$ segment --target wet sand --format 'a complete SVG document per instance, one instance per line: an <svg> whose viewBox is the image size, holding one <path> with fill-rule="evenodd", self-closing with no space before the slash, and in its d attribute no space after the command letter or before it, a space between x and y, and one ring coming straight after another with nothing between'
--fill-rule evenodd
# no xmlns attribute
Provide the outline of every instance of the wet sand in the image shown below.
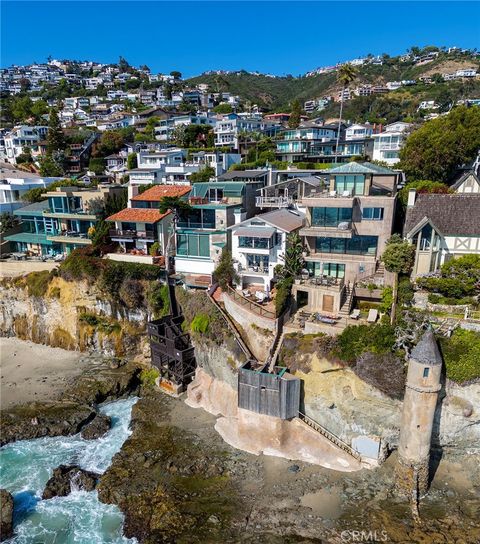
<svg viewBox="0 0 480 544"><path fill-rule="evenodd" d="M78 352L73 352L20 340L16 338L0 338L0 357L1 363L0 386L0 403L1 409L6 409L15 405L33 401L44 401L57 399L66 389L71 381L77 377L87 368L88 364L82 361L82 354Z"/></svg>

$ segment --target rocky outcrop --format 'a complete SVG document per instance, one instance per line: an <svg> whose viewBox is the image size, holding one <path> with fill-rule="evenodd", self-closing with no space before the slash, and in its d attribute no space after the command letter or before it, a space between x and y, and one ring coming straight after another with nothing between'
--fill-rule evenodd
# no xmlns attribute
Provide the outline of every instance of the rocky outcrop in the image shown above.
<svg viewBox="0 0 480 544"><path fill-rule="evenodd" d="M91 422L84 426L81 432L82 439L90 440L99 438L103 436L110 430L111 422L111 417L101 414L97 414Z"/></svg>
<svg viewBox="0 0 480 544"><path fill-rule="evenodd" d="M56 496L67 496L73 491L92 491L95 489L99 475L95 473L83 469L76 465L61 465L54 470L53 474L47 482L42 495L42 499L50 499Z"/></svg>
<svg viewBox="0 0 480 544"><path fill-rule="evenodd" d="M78 433L97 416L95 407L98 403L122 397L137 391L139 386L139 378L140 368L137 363L132 362L115 369L111 369L107 362L100 362L97 356L95 365L84 373L72 386L61 400L53 402L35 403L30 403L14 407L1 413L1 421L2 431L0 441L1 445L17 440L38 438L48 436L65 436Z"/></svg>
<svg viewBox="0 0 480 544"><path fill-rule="evenodd" d="M2 432L0 440L0 445L19 440L39 438L47 436L65 436L78 433L84 425L95 417L95 410L88 405L65 401L46 403L34 403L18 406L2 413L1 418Z"/></svg>
<svg viewBox="0 0 480 544"><path fill-rule="evenodd" d="M12 495L8 491L4 489L0 489L0 541L6 540L13 536L13 512L14 504Z"/></svg>
<svg viewBox="0 0 480 544"><path fill-rule="evenodd" d="M213 377L203 368L197 368L194 380L189 385L187 389L187 398L185 402L190 406L194 408L201 408L214 415L221 415L229 417L237 415L237 392L226 382Z"/></svg>
<svg viewBox="0 0 480 544"><path fill-rule="evenodd" d="M148 315L146 310L130 312L125 308L109 303L86 282L69 282L59 277L53 277L44 297L30 296L21 278L13 280L3 280L0 284L0 336L15 336L23 340L71 350L100 352L107 356L132 357L142 353L146 339L145 334L138 334L144 331ZM86 313L110 320L105 324L92 324L82 318Z"/></svg>

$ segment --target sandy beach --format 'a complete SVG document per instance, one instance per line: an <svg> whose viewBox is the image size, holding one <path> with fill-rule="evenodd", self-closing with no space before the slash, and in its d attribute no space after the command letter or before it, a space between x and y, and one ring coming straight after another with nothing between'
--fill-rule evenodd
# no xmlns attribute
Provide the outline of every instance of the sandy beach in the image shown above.
<svg viewBox="0 0 480 544"><path fill-rule="evenodd" d="M54 400L58 398L72 380L81 374L88 364L82 361L82 354L20 340L16 338L0 338L1 367L0 384L0 405L2 410L24 402Z"/></svg>

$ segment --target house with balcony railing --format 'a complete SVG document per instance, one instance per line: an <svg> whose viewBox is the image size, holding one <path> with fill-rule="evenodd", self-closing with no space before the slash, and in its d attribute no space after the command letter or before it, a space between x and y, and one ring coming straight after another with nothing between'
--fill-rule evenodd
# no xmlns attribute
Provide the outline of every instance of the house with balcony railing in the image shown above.
<svg viewBox="0 0 480 544"><path fill-rule="evenodd" d="M114 228L110 229L109 234L111 240L118 243L120 249L115 253L108 254L108 258L130 262L140 262L151 264L158 262L164 264L168 254L173 254L175 246L175 237L172 224L173 214L169 211L160 214L159 206L162 199L166 197L176 197L187 199L191 187L170 185L158 185L141 193L138 186L130 186L128 207L108 217L107 221L114 223ZM154 244L157 249L152 251Z"/></svg>
<svg viewBox="0 0 480 544"><path fill-rule="evenodd" d="M400 151L404 144L412 125L409 123L398 122L385 126L384 132L372 135L374 142L373 151L372 160L382 161L392 166L400 161L399 155Z"/></svg>
<svg viewBox="0 0 480 544"><path fill-rule="evenodd" d="M347 284L353 285L359 278L363 279L376 273L381 255L392 232L399 173L370 163L348 163L328 170L328 184L318 191L302 197L300 203L306 210L306 224L299 232L303 239L306 252L305 261L305 283L295 285L294 290L298 306L306 305L310 309L338 313L345 299L345 294L341 294ZM336 280L335 289L341 289L338 298L332 294L317 294L316 290L325 291L332 279Z"/></svg>

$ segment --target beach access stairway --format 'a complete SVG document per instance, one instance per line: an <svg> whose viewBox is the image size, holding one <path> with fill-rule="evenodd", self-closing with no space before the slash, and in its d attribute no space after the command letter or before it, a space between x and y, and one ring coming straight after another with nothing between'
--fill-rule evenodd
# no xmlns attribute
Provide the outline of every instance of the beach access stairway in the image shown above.
<svg viewBox="0 0 480 544"><path fill-rule="evenodd" d="M332 443L349 455L359 461L361 461L361 455L350 446L314 420L301 412L299 412L298 417L302 421L314 430L323 436Z"/></svg>

